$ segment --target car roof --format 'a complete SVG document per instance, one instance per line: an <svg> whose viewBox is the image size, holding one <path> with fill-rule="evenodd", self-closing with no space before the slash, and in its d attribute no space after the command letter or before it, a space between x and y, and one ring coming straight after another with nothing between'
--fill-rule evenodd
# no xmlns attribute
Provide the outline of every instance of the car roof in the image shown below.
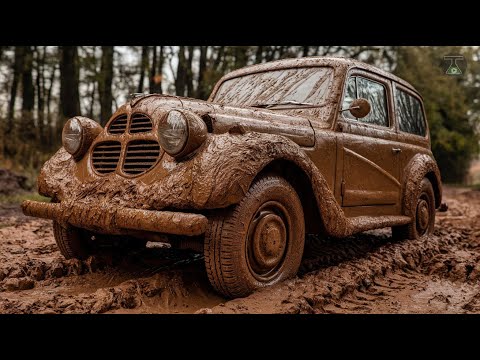
<svg viewBox="0 0 480 360"><path fill-rule="evenodd" d="M345 72L352 68L356 68L374 73L396 82L413 91L421 97L420 93L408 82L390 73L372 65L363 62L358 60L344 57L304 57L300 58L293 58L278 60L270 62L247 66L231 72L225 75L219 82L220 83L229 79L253 73L269 71L290 68L316 66L331 66L335 68L342 67L345 71Z"/></svg>

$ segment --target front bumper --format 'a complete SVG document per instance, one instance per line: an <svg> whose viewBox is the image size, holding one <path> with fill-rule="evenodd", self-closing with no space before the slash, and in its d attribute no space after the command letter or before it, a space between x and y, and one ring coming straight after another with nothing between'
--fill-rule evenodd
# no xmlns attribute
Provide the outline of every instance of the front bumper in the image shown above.
<svg viewBox="0 0 480 360"><path fill-rule="evenodd" d="M134 209L128 208L96 207L81 205L66 206L61 203L46 203L27 200L22 203L23 213L28 216L50 219L70 224L77 227L114 234L122 233L122 229L131 230L137 230L170 234L194 236L203 234L206 230L208 221L204 215L191 213Z"/></svg>

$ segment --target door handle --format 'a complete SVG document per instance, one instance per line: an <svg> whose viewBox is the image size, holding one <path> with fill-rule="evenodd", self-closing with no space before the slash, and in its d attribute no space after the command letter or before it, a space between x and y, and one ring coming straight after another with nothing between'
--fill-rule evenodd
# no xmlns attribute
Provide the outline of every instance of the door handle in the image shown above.
<svg viewBox="0 0 480 360"><path fill-rule="evenodd" d="M392 148L392 152L395 154L397 154L401 153L402 150L399 148Z"/></svg>

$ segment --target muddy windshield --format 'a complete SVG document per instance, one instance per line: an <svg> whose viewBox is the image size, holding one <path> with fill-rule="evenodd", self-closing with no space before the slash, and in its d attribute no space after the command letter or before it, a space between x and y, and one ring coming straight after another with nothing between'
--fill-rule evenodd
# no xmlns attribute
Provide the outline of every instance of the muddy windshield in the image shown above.
<svg viewBox="0 0 480 360"><path fill-rule="evenodd" d="M213 101L224 104L232 105L266 107L273 108L272 104L278 104L278 109L287 104L289 108L297 106L300 107L307 105L323 105L327 98L333 79L333 69L329 67L310 67L308 68L297 68L277 70L251 74L231 79L222 83Z"/></svg>

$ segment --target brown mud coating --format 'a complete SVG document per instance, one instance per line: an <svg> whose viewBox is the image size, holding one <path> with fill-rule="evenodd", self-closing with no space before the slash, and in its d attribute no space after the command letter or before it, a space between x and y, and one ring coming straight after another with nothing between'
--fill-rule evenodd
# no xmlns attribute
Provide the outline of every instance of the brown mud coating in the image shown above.
<svg viewBox="0 0 480 360"><path fill-rule="evenodd" d="M60 254L54 240L50 221L25 217L16 205L0 205L0 313L279 313L480 313L480 192L464 189L444 187L444 196L450 207L448 213L437 213L436 228L432 236L421 240L394 241L388 231L378 230L341 239L309 239L298 277L255 293L246 298L227 301L216 294L208 283L201 256L190 252L167 249L147 249L127 254L117 253L93 256L84 261L64 259Z"/></svg>
<svg viewBox="0 0 480 360"><path fill-rule="evenodd" d="M259 173L276 162L288 165L291 172L300 171L308 178L323 228L329 236L343 237L377 227L401 225L408 221L402 215L410 217L420 180L425 176L430 178L436 194L436 208L441 204L441 183L439 171L429 149L429 137L423 138L367 126L357 121L353 122L338 116L338 99L342 91L345 75L350 71L373 71L414 91L408 84L392 75L359 62L343 59L313 58L278 62L254 67L255 71L281 69L296 66L331 66L336 73L330 85L331 90L325 107L314 109L300 109L277 112L271 110L237 107L190 99L163 95L150 95L136 99L118 109L101 134L96 138L84 157L78 163L62 148L43 166L38 179L38 188L40 193L62 203L62 219L72 218L74 205L98 210L83 214L82 224L91 230L114 232L118 227L115 221L116 208L130 208L150 210L171 209L196 212L226 207L239 202ZM91 164L91 150L99 143L110 140L119 141L122 145L122 159L126 143L133 140L157 140L157 125L171 109L180 109L193 112L205 120L210 131L205 142L191 155L178 161L161 151L157 165L145 174L134 177L125 174L119 165L115 173L104 175L97 174ZM343 161L347 167L350 154L355 154L361 163L351 163L356 169L355 177L368 184L346 183L347 191L357 197L373 196L355 188L377 188L388 194L389 187L388 172L383 175L370 176L371 167L364 166L372 152L391 152L380 147L381 138L394 142L401 136L404 147L403 160L383 158L378 159L379 163L400 162L398 168L415 156L414 160L402 169L391 169L394 179L403 190L392 189L398 193L393 206L371 206L367 209L343 207L339 204L341 197L340 181ZM153 120L153 130L147 133L112 135L107 130L112 122L123 114L130 116L137 113L146 114ZM247 73L253 70L248 67L225 76L224 80ZM358 148L358 134L369 149ZM91 213L101 213L107 216L92 217ZM209 99L214 99L218 84ZM403 178L406 186L400 184ZM341 132L331 131L341 128Z"/></svg>

